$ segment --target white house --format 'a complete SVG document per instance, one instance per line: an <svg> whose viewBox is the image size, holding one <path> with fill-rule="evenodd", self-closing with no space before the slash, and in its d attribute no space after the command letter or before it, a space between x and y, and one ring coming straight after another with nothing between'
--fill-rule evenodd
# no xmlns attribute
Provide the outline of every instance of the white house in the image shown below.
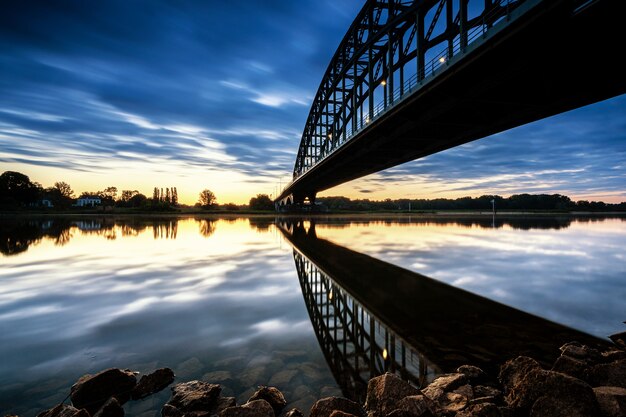
<svg viewBox="0 0 626 417"><path fill-rule="evenodd" d="M87 195L83 195L76 200L75 206L82 207L93 207L99 205L101 205L101 198L97 196Z"/></svg>

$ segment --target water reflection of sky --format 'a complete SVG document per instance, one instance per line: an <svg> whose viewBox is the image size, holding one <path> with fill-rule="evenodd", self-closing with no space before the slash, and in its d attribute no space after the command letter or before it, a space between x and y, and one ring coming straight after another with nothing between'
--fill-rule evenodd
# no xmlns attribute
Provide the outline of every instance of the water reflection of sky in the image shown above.
<svg viewBox="0 0 626 417"><path fill-rule="evenodd" d="M394 223L354 223L348 228L328 227L321 223L316 226L317 235L341 245L517 308L601 337L623 330L622 322L626 317L626 260L623 249L626 245L626 221L619 219L608 219L601 221L573 221L570 226L557 229L532 228L524 230L507 225L497 228L428 222L410 225Z"/></svg>
<svg viewBox="0 0 626 417"><path fill-rule="evenodd" d="M228 351L234 355L269 340L269 352L296 346L319 350L302 298L294 269L291 247L280 244L278 236L271 232L262 233L250 226L248 220L218 221L210 224L212 233L207 238L201 234L208 224L190 219L177 222L176 238L155 238L153 227L134 233L122 234L122 226L117 225L104 233L89 233L72 226L70 240L63 246L55 245L55 239L44 239L19 255L3 257L0 273L0 331L3 341L0 345L0 381L4 387L50 375L74 373L75 377L87 371L96 371L108 366L131 367L154 361L175 368L186 359L205 356L207 363ZM323 357L318 353L315 360L323 366ZM0 394L0 409L6 410ZM257 355L256 362L262 361L262 355Z"/></svg>

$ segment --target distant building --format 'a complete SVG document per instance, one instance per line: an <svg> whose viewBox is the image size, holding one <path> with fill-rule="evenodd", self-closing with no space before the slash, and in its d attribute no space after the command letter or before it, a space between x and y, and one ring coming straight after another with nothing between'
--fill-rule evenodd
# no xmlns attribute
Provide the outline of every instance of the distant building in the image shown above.
<svg viewBox="0 0 626 417"><path fill-rule="evenodd" d="M101 205L101 199L99 196L91 195L83 195L77 199L75 204L74 205L78 207L93 207Z"/></svg>
<svg viewBox="0 0 626 417"><path fill-rule="evenodd" d="M44 207L50 208L54 206L51 200L49 199L42 199L38 202L39 206Z"/></svg>

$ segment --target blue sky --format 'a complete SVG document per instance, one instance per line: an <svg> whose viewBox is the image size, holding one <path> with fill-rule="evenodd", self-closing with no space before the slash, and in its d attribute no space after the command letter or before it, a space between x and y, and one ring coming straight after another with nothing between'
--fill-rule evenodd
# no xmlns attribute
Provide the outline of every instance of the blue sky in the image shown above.
<svg viewBox="0 0 626 417"><path fill-rule="evenodd" d="M77 192L102 189L108 185L150 193L153 187L177 186L183 202L194 203L201 189L212 188L220 202L245 202L256 193L274 193L278 183L289 180L301 134L312 99L330 59L363 2L359 1L180 1L113 1L99 2L65 1L23 1L6 4L0 17L0 167L26 173L47 187L60 180L68 181ZM400 197L450 197L488 193L559 192L575 197L616 201L626 200L626 95L528 125L379 173L328 191L323 194L373 198Z"/></svg>

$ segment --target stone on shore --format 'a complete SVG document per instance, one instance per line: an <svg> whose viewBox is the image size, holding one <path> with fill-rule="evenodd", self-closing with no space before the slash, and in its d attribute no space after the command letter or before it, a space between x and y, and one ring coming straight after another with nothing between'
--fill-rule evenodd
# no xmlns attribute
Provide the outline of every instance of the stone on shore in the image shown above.
<svg viewBox="0 0 626 417"><path fill-rule="evenodd" d="M365 415L361 406L357 403L346 398L340 397L328 397L319 400L313 405L310 411L309 417L329 417L336 410L357 416L363 417Z"/></svg>
<svg viewBox="0 0 626 417"><path fill-rule="evenodd" d="M95 375L86 375L82 377L72 386L70 395L72 403L76 408L84 408L88 411L90 415L94 415L97 411L109 398L114 397L118 400L120 404L124 404L130 398L130 394L137 383L136 377L134 372L127 370L122 370L115 368L111 368L98 373Z"/></svg>
<svg viewBox="0 0 626 417"><path fill-rule="evenodd" d="M394 411L386 415L388 417L437 417L438 407L432 400L422 394L417 395L413 395L405 397L396 403Z"/></svg>
<svg viewBox="0 0 626 417"><path fill-rule="evenodd" d="M562 356L566 356L577 360L582 361L588 364L592 364L600 362L602 357L598 350L582 344L577 342L569 342L560 347L561 353Z"/></svg>
<svg viewBox="0 0 626 417"><path fill-rule="evenodd" d="M293 408L291 409L285 413L284 417L304 417L304 415L300 410L296 408Z"/></svg>
<svg viewBox="0 0 626 417"><path fill-rule="evenodd" d="M457 413L454 417L501 417L502 415L500 410L495 404L489 403L483 403L479 404L471 405L464 410Z"/></svg>
<svg viewBox="0 0 626 417"><path fill-rule="evenodd" d="M147 375L143 375L133 390L131 394L133 400L141 399L160 391L164 389L174 381L175 375L173 371L169 368L161 368Z"/></svg>
<svg viewBox="0 0 626 417"><path fill-rule="evenodd" d="M478 367L471 365L463 365L456 369L456 373L459 373L465 375L470 384L474 385L487 383L489 379L487 375L483 370Z"/></svg>
<svg viewBox="0 0 626 417"><path fill-rule="evenodd" d="M355 415L338 410L334 410L330 415L330 417L356 417Z"/></svg>
<svg viewBox="0 0 626 417"><path fill-rule="evenodd" d="M419 395L421 394L420 390L414 387L394 374L390 373L386 373L382 375L371 379L368 384L365 407L369 414L376 416L384 416L396 409L396 403L405 397Z"/></svg>
<svg viewBox="0 0 626 417"><path fill-rule="evenodd" d="M121 405L115 397L111 397L96 413L93 417L123 417L125 413Z"/></svg>
<svg viewBox="0 0 626 417"><path fill-rule="evenodd" d="M219 417L275 417L274 412L270 404L264 400L261 399L249 402L241 406L235 406L226 408L219 413Z"/></svg>
<svg viewBox="0 0 626 417"><path fill-rule="evenodd" d="M558 372L583 380L587 380L587 378L590 368L587 363L581 360L569 356L561 355L556 361L553 366L551 370L557 372Z"/></svg>
<svg viewBox="0 0 626 417"><path fill-rule="evenodd" d="M90 417L89 413L84 409L78 409L72 406L64 404L60 404L52 408L42 412L37 415L37 417Z"/></svg>
<svg viewBox="0 0 626 417"><path fill-rule="evenodd" d="M626 359L622 359L614 362L603 364L599 364L592 367L589 372L588 381L593 387L606 386L614 386L626 388Z"/></svg>
<svg viewBox="0 0 626 417"><path fill-rule="evenodd" d="M281 411L283 410L287 403L284 396L281 391L274 387L262 386L249 398L248 403L257 400L262 399L268 402L271 406L276 416L280 415Z"/></svg>
<svg viewBox="0 0 626 417"><path fill-rule="evenodd" d="M601 411L603 416L608 417L615 417L626 416L626 389L619 387L604 386L602 387L597 387L593 389Z"/></svg>
<svg viewBox="0 0 626 417"><path fill-rule="evenodd" d="M531 358L521 356L515 359L507 361L501 368L500 375L500 380L505 390L505 398L508 405L518 410L518 413L528 413L532 416L553 416L586 417L599 415L598 405L593 391L589 385L579 379L557 372L543 370L539 364Z"/></svg>
<svg viewBox="0 0 626 417"><path fill-rule="evenodd" d="M195 411L204 411L208 412L216 407L221 391L221 387L215 384L211 384L201 381L196 380L185 383L180 383L172 387L172 396L166 405L174 407L184 413ZM171 409L167 412L173 412Z"/></svg>

